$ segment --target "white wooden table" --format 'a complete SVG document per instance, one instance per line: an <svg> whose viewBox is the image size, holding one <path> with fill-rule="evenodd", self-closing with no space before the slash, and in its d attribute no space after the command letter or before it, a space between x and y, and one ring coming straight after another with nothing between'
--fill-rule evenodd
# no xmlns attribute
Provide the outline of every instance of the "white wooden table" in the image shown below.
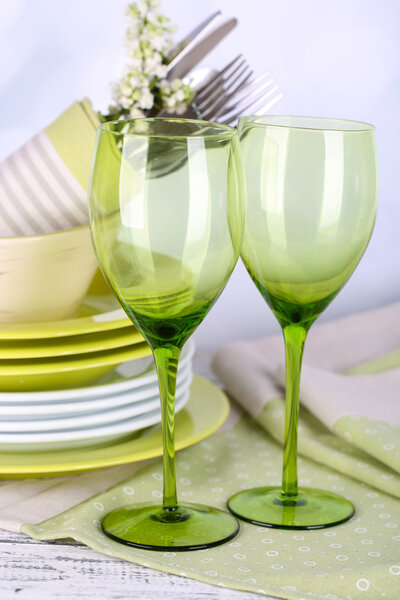
<svg viewBox="0 0 400 600"><path fill-rule="evenodd" d="M13 534L0 529L0 600L117 600L121 599L155 600L159 598L166 600L256 600L260 598L273 600L267 596L241 592L201 583L188 578L165 574L158 571L101 554L85 546L72 542L40 542L20 534Z"/></svg>

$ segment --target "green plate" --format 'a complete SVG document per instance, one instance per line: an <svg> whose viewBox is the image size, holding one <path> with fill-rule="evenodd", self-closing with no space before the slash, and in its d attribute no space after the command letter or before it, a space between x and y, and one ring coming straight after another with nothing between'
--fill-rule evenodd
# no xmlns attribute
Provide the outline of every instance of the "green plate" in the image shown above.
<svg viewBox="0 0 400 600"><path fill-rule="evenodd" d="M0 339L7 340L14 340L60 337L102 332L131 326L131 322L112 293L100 272L98 271L81 305L76 318L59 321L27 323L21 324L0 324Z"/></svg>
<svg viewBox="0 0 400 600"><path fill-rule="evenodd" d="M103 332L62 337L29 339L17 340L13 339L5 340L0 340L0 360L7 359L27 359L59 357L96 352L129 346L144 342L144 338L133 325L130 327L124 327L119 329Z"/></svg>
<svg viewBox="0 0 400 600"><path fill-rule="evenodd" d="M14 479L43 477L67 475L146 459L162 455L162 444L161 427L144 430L141 435L131 439L124 439L107 446L77 449L66 451L54 451L23 453L0 453L0 479ZM229 403L224 393L208 380L195 375L191 389L191 395L186 407L177 414L175 430L176 438L176 451L189 446L207 437L219 428L226 419L229 412Z"/></svg>
<svg viewBox="0 0 400 600"><path fill-rule="evenodd" d="M66 357L44 358L13 360L0 360L0 391L5 392L41 391L71 388L83 386L96 380L113 369L116 365L151 354L151 350L147 343L144 342L120 349L82 354L77 354L70 358Z"/></svg>

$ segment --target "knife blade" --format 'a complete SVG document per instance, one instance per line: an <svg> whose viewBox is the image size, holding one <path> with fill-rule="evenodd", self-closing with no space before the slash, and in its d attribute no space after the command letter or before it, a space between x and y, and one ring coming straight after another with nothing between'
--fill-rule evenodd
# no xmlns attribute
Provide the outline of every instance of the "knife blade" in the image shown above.
<svg viewBox="0 0 400 600"><path fill-rule="evenodd" d="M170 81L176 78L182 78L208 54L222 39L227 36L237 24L237 18L232 18L205 36L202 36L200 40L196 38L189 46L170 63L168 73L166 79Z"/></svg>
<svg viewBox="0 0 400 600"><path fill-rule="evenodd" d="M193 47L193 43L201 39L201 36L210 30L219 18L221 14L220 9L207 18L194 29L182 40L171 50L168 56L168 63L173 66L173 61L175 62L178 57L178 55L184 52L186 48L190 45L189 49Z"/></svg>

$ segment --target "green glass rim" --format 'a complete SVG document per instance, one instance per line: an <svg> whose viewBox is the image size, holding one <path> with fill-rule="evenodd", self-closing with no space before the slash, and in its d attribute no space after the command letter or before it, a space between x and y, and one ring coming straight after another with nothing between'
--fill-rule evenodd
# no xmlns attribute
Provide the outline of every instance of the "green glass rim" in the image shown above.
<svg viewBox="0 0 400 600"><path fill-rule="evenodd" d="M273 127L291 129L295 129L319 131L333 131L345 133L350 132L366 132L375 131L374 125L360 121L335 118L314 117L306 116L262 115L250 115L239 118L239 125L265 127Z"/></svg>
<svg viewBox="0 0 400 600"><path fill-rule="evenodd" d="M191 119L172 117L145 117L141 118L123 119L100 123L98 127L98 131L104 131L115 136L133 137L137 137L184 140L188 138L209 139L221 139L234 137L237 133L236 129L228 125L212 121L208 121L199 119ZM193 131L185 134L173 133L148 132L143 131L133 132L126 132L119 130L128 124L140 126L141 123L158 124L170 124L193 126ZM215 131L206 131L212 129Z"/></svg>

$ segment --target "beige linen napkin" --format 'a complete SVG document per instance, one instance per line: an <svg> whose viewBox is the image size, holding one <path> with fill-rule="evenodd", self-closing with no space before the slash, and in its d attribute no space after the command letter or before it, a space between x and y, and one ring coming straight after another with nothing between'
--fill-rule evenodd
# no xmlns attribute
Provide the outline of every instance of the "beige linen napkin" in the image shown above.
<svg viewBox="0 0 400 600"><path fill-rule="evenodd" d="M400 302L392 305L315 326L311 330L306 341L300 391L301 410L299 425L299 451L312 458L400 497ZM278 440L283 441L284 403L284 349L282 335L231 344L219 350L214 359L213 368L231 396Z"/></svg>
<svg viewBox="0 0 400 600"><path fill-rule="evenodd" d="M68 108L51 124L28 141L21 147L0 163L0 237L42 234L75 227L88 222L87 197L87 189L97 127L99 122L87 98L79 102L75 102Z"/></svg>
<svg viewBox="0 0 400 600"><path fill-rule="evenodd" d="M37 523L43 520L51 518L75 506L114 485L124 479L131 476L154 460L151 460L117 466L73 476L54 478L38 479L12 480L0 482L0 528L8 531L19 532L23 523Z"/></svg>

